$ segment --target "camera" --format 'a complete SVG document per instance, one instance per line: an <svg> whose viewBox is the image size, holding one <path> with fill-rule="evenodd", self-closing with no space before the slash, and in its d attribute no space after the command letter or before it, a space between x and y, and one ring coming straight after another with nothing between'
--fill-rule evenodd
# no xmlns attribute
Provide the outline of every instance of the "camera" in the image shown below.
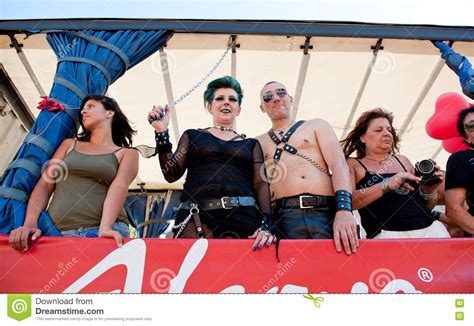
<svg viewBox="0 0 474 326"><path fill-rule="evenodd" d="M430 159L426 159L420 161L415 164L415 175L421 178L421 185L432 185L436 184L440 182L440 178L434 174L437 171L435 163Z"/></svg>

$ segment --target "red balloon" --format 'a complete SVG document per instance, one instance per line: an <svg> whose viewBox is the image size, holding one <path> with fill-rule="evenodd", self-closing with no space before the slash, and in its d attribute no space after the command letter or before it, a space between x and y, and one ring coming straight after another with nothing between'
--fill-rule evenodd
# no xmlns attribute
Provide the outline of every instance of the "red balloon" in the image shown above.
<svg viewBox="0 0 474 326"><path fill-rule="evenodd" d="M448 92L439 96L436 102L434 113L427 122L425 128L428 135L435 139L443 140L453 138L459 136L456 126L458 115L461 110L467 108L469 104L462 95L454 92Z"/></svg>
<svg viewBox="0 0 474 326"><path fill-rule="evenodd" d="M462 137L458 136L453 138L443 140L442 143L443 148L447 151L451 153L454 153L458 151L469 149L470 147L464 142Z"/></svg>

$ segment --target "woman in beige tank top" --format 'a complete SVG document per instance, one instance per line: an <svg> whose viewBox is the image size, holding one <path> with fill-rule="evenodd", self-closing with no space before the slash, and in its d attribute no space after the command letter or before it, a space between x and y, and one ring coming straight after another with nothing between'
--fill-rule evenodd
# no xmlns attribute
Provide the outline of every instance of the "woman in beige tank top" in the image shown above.
<svg viewBox="0 0 474 326"><path fill-rule="evenodd" d="M82 101L80 120L82 132L77 135L77 139L65 139L53 155L31 195L28 203L24 225L12 231L9 240L12 247L18 250L28 250L28 237L32 234L32 241L42 235L37 223L40 214L47 206L52 196L48 211L57 228L66 236L97 236L114 238L120 248L123 236L128 236L127 220L122 207L130 184L138 173L138 152L130 147L132 143L132 136L135 132L114 99L101 95L89 95Z"/></svg>

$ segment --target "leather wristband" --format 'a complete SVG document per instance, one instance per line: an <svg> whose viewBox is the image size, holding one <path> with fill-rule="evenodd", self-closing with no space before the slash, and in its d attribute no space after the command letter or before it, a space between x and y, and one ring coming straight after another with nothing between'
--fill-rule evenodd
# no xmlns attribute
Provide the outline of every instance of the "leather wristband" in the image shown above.
<svg viewBox="0 0 474 326"><path fill-rule="evenodd" d="M172 146L170 142L170 139L168 130L164 130L166 131L159 133L155 131L155 137L157 152L166 152L171 151Z"/></svg>
<svg viewBox="0 0 474 326"><path fill-rule="evenodd" d="M345 190L339 190L335 192L336 209L336 213L338 211L344 210L347 211L352 212L352 196L350 192Z"/></svg>

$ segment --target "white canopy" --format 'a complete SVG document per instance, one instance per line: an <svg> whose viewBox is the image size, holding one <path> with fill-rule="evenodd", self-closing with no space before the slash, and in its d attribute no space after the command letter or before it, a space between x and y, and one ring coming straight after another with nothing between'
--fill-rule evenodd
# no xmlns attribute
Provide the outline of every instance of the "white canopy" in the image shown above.
<svg viewBox="0 0 474 326"><path fill-rule="evenodd" d="M373 58L373 47L377 45L378 38L338 37L312 36L309 41L312 46L306 56L303 51L307 35L238 35L236 54L229 52L220 66L200 87L176 107L177 120L171 126L171 142L177 144L175 129L180 133L189 128L205 127L211 125L211 118L203 108L202 94L208 81L232 73L233 69L244 90L242 112L237 121L237 131L253 136L266 132L270 127L270 121L259 109L259 90L269 80L280 80L296 98L298 119L322 118L328 120L340 138L354 106L354 118L348 121L351 126L363 111L380 106L395 113L395 126L402 129L401 152L414 161L434 156L443 168L450 153L440 150L441 142L430 138L425 131L425 123L434 110L435 101L442 93L453 91L462 94L458 78L442 61L438 50L428 40L398 39L384 38L371 72L368 68ZM138 131L133 143L154 145L153 131L146 120L146 114L153 104L164 104L171 95L165 86L165 78L169 77L172 93L176 99L191 88L207 74L224 53L230 33L212 34L180 31L173 36L165 48L169 74L163 73L161 53L156 53L128 72L109 88L108 95L115 98ZM34 35L26 39L18 33L15 37L24 45L23 50L42 86L49 93L56 68L56 57L47 45L44 34ZM0 34L0 60L35 115L39 94L14 49L10 48L10 37ZM18 1L8 6L2 1L3 18L39 18L44 12L34 1ZM289 15L298 2L265 1L261 3L247 2L242 6L255 6L256 10L249 10L245 14L252 18L260 15L264 19L280 7L280 16L286 7ZM133 2L136 11L126 11L132 1L122 3L108 6L110 17L143 17L151 12L140 4L157 5L147 1ZM158 182L163 181L157 158L140 161L139 182ZM411 1L402 1L406 6L395 19L403 22L420 20L424 24L441 14L441 7L434 4L433 15L413 15L410 9ZM83 15L85 9L80 9L74 1L70 6L61 9L49 7L51 17L77 17ZM353 20L375 21L375 2L363 1L360 8L371 5L372 20L364 10L353 11ZM453 48L474 62L474 42L455 42ZM207 13L212 16L218 11L224 16L233 14L229 9L233 2L213 1L214 5ZM322 8L322 10L305 10L305 18L311 15L324 18L327 6L314 7L305 1L299 1L309 8ZM91 5L81 5L88 10L87 14L104 17L100 7L105 4L90 1ZM472 10L456 10L460 24L472 23ZM196 8L194 17L203 17L205 4L183 8L184 16L192 8ZM342 19L333 2L329 6L337 19ZM172 17L172 11L163 10L161 18ZM468 1L455 1L451 4L468 5ZM456 22L439 19L443 24L450 25ZM172 2L177 14L180 2ZM98 10L89 10L98 5ZM326 2L318 1L315 6ZM23 3L24 9L18 9ZM164 1L157 2L164 6Z"/></svg>

